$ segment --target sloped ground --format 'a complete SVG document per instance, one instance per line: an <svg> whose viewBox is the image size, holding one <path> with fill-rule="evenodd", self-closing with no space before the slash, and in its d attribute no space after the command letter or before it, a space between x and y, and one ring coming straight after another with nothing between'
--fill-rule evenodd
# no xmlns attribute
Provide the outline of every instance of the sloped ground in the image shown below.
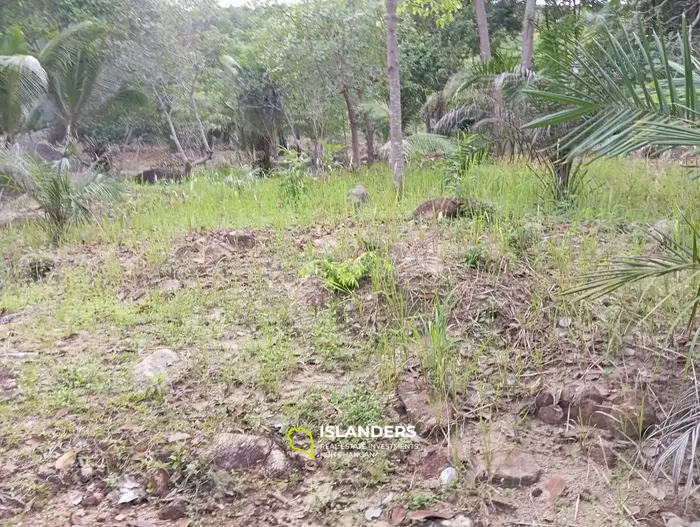
<svg viewBox="0 0 700 527"><path fill-rule="evenodd" d="M658 253L641 222L572 219L552 214L508 212L509 206L496 202L496 215L436 223L408 221L408 209L433 194L431 175L399 210L383 216L381 199L358 211L336 207L358 176L335 175L340 194L310 195L305 206L327 211L325 220L288 215L284 204L264 227L267 200L279 196L267 187L216 202L208 226L195 215L211 194L197 186L150 189L124 206L125 226L88 229L61 249L37 248L32 230L6 234L0 324L0 519L11 525L261 525L317 526L356 525L663 525L700 519L695 500L676 502L666 480L646 481L656 450L641 438L691 382L694 360L688 357L688 334L666 334L690 288L667 300L665 284L632 286L599 301L578 303L557 293L609 254ZM415 440L376 440L372 457L322 456L332 441L318 437L320 426L414 425L420 434ZM308 263L327 253L340 263L369 250L377 252L379 262L351 295L332 294L320 279L299 275ZM290 427L307 427L316 436L316 460L292 450L284 437ZM191 227L171 232L172 221L157 222L161 200L175 217L190 214ZM651 200L669 202L664 185ZM259 215L239 218L245 206ZM373 184L389 183L370 174Z"/></svg>

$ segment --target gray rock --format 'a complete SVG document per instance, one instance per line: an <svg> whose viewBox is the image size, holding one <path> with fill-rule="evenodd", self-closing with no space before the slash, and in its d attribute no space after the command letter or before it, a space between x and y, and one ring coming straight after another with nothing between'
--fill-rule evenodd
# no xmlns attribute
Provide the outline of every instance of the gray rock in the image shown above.
<svg viewBox="0 0 700 527"><path fill-rule="evenodd" d="M186 516L186 510L185 512L186 503L184 499L178 498L163 507L158 514L159 519L164 520L173 521L182 518Z"/></svg>
<svg viewBox="0 0 700 527"><path fill-rule="evenodd" d="M458 477L457 471L452 467L448 467L443 470L440 475L439 479L441 484L445 486L450 484L456 481Z"/></svg>
<svg viewBox="0 0 700 527"><path fill-rule="evenodd" d="M669 518L666 523L666 527L687 527L687 523L681 518L677 516L672 516L674 517Z"/></svg>
<svg viewBox="0 0 700 527"><path fill-rule="evenodd" d="M492 478L492 483L498 486L509 488L515 488L532 485L538 482L540 477L541 471L534 458L531 454L521 451L516 450L506 454L500 454L496 456L493 463L494 470Z"/></svg>
<svg viewBox="0 0 700 527"><path fill-rule="evenodd" d="M135 369L135 374L140 385L147 385L156 383L160 377L167 381L169 375L175 366L179 363L180 359L178 355L172 350L168 349L162 349L154 352L138 364Z"/></svg>
<svg viewBox="0 0 700 527"><path fill-rule="evenodd" d="M689 527L700 527L700 521L694 521L690 523Z"/></svg>
<svg viewBox="0 0 700 527"><path fill-rule="evenodd" d="M551 425L556 424L560 422L564 419L564 413L561 407L557 405L551 405L547 406L540 407L537 413L537 417L542 421L547 424Z"/></svg>
<svg viewBox="0 0 700 527"><path fill-rule="evenodd" d="M255 246L255 236L253 232L241 230L236 230L224 234L224 237L227 243L237 248L251 248Z"/></svg>
<svg viewBox="0 0 700 527"><path fill-rule="evenodd" d="M443 520L440 524L446 527L473 527L473 523L471 519L463 515L459 515L450 520Z"/></svg>
<svg viewBox="0 0 700 527"><path fill-rule="evenodd" d="M377 506L369 506L365 511L364 516L367 521L373 521L377 519L381 516L382 512L382 508Z"/></svg>
<svg viewBox="0 0 700 527"><path fill-rule="evenodd" d="M268 438L243 434L221 433L215 437L208 454L210 460L216 468L227 470L242 470L255 469L260 470L270 477L280 476L286 469L288 465L286 455Z"/></svg>
<svg viewBox="0 0 700 527"><path fill-rule="evenodd" d="M357 185L352 189L348 190L348 200L352 205L357 206L370 202L370 197L365 187L361 183L357 183Z"/></svg>

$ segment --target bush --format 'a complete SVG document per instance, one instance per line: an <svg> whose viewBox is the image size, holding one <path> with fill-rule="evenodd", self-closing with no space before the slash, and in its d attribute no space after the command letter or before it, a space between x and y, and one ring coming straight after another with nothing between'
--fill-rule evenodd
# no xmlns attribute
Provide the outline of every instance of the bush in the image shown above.
<svg viewBox="0 0 700 527"><path fill-rule="evenodd" d="M468 249L462 259L462 262L465 267L482 270L488 268L491 263L491 255L489 251L483 247L479 246L475 246Z"/></svg>

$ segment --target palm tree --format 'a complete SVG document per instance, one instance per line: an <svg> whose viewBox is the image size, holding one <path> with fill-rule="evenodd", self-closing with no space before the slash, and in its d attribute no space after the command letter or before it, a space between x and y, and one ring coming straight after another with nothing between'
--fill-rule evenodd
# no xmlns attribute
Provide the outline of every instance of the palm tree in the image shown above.
<svg viewBox="0 0 700 527"><path fill-rule="evenodd" d="M529 123L530 127L554 126L564 123L574 123L573 129L560 141L570 159L585 154L619 156L649 146L662 149L688 146L690 155L696 153L700 144L700 104L697 97L700 86L700 61L693 54L688 24L683 16L681 32L669 45L662 30L647 35L641 24L635 35L625 32L620 39L608 31L606 41L589 50L580 45L574 50L572 63L560 62L544 89L529 91L531 97L559 105L556 111ZM681 274L689 283L700 274L700 229L695 221L686 220L691 242L681 242L660 233L653 235L669 249L667 254L657 257L640 257L615 260L610 268L584 276L582 284L564 292L584 298L605 295L633 282ZM668 461L672 461L672 479L677 492L684 467L687 475L685 489L688 494L696 489L697 448L700 441L700 391L697 384L675 404L664 423L659 426L651 439L660 441L664 448L655 465L653 473L658 475ZM700 306L700 289L682 311L689 316L689 329L694 321ZM692 339L691 354L700 335L699 326Z"/></svg>

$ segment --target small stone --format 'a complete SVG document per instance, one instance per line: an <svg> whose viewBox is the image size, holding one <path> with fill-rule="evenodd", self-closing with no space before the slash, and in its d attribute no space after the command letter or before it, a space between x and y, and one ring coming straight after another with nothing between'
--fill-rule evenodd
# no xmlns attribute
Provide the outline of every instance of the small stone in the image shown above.
<svg viewBox="0 0 700 527"><path fill-rule="evenodd" d="M443 486L446 486L457 480L458 476L457 471L453 467L449 467L444 469L441 473L439 478L440 482Z"/></svg>
<svg viewBox="0 0 700 527"><path fill-rule="evenodd" d="M123 514L119 514L114 517L115 522L116 521L122 521L126 519L126 516Z"/></svg>
<svg viewBox="0 0 700 527"><path fill-rule="evenodd" d="M553 425L561 422L564 417L564 413L561 407L557 405L551 405L539 408L537 413L537 417L542 421L547 424Z"/></svg>
<svg viewBox="0 0 700 527"><path fill-rule="evenodd" d="M555 475L550 478L545 485L545 488L548 492L551 497L556 497L563 493L566 488L566 481L562 477Z"/></svg>
<svg viewBox="0 0 700 527"><path fill-rule="evenodd" d="M382 512L382 511L381 507L373 506L369 507L365 510L364 516L367 521L373 521L377 519L381 516Z"/></svg>
<svg viewBox="0 0 700 527"><path fill-rule="evenodd" d="M554 403L554 396L550 392L546 391L545 392L541 392L536 396L535 401L537 408L540 408L553 405Z"/></svg>
<svg viewBox="0 0 700 527"><path fill-rule="evenodd" d="M450 520L450 527L473 527L473 523L471 519L463 515L459 515Z"/></svg>
<svg viewBox="0 0 700 527"><path fill-rule="evenodd" d="M84 506L90 507L94 507L100 504L104 499L104 494L98 492L90 493L85 495L80 503Z"/></svg>
<svg viewBox="0 0 700 527"><path fill-rule="evenodd" d="M572 320L570 317L564 317L560 319L559 318L558 325L559 327L564 328L568 328L571 326Z"/></svg>
<svg viewBox="0 0 700 527"><path fill-rule="evenodd" d="M235 230L237 231L232 231L225 234L224 235L225 240L230 244L238 248L251 248L255 246L255 236L253 232L241 230Z"/></svg>
<svg viewBox="0 0 700 527"><path fill-rule="evenodd" d="M631 357L635 355L636 351L635 349L631 348L624 348L622 352L623 356L627 357Z"/></svg>
<svg viewBox="0 0 700 527"><path fill-rule="evenodd" d="M526 452L516 450L506 454L497 455L493 464L495 468L492 479L492 482L496 485L507 488L515 488L532 485L539 481L540 474L540 470L533 456Z"/></svg>
<svg viewBox="0 0 700 527"><path fill-rule="evenodd" d="M277 477L285 471L288 465L286 456L273 442L264 437L242 434L221 433L215 437L208 455L215 467L226 470L262 469L269 477Z"/></svg>
<svg viewBox="0 0 700 527"><path fill-rule="evenodd" d="M164 496L167 494L169 485L169 474L167 470L158 467L157 469L153 469L148 472L146 482L147 488L152 495L159 496Z"/></svg>
<svg viewBox="0 0 700 527"><path fill-rule="evenodd" d="M177 498L173 501L165 506L160 510L158 515L159 519L164 520L173 521L184 517L186 514L185 508L186 504L184 499Z"/></svg>
<svg viewBox="0 0 700 527"><path fill-rule="evenodd" d="M357 183L357 185L352 189L348 190L348 200L352 205L357 206L370 202L370 197L365 187L361 183Z"/></svg>
<svg viewBox="0 0 700 527"><path fill-rule="evenodd" d="M179 361L179 356L173 350L167 349L162 349L154 352L138 364L135 369L135 374L140 383L147 386L155 383L160 378L168 381L168 374Z"/></svg>
<svg viewBox="0 0 700 527"><path fill-rule="evenodd" d="M686 523L683 519L679 517L674 515L674 516L668 519L666 523L666 527L687 527Z"/></svg>
<svg viewBox="0 0 700 527"><path fill-rule="evenodd" d="M178 442L185 441L191 437L190 434L189 434L182 432L178 432L171 434L167 439L168 443L174 443Z"/></svg>

